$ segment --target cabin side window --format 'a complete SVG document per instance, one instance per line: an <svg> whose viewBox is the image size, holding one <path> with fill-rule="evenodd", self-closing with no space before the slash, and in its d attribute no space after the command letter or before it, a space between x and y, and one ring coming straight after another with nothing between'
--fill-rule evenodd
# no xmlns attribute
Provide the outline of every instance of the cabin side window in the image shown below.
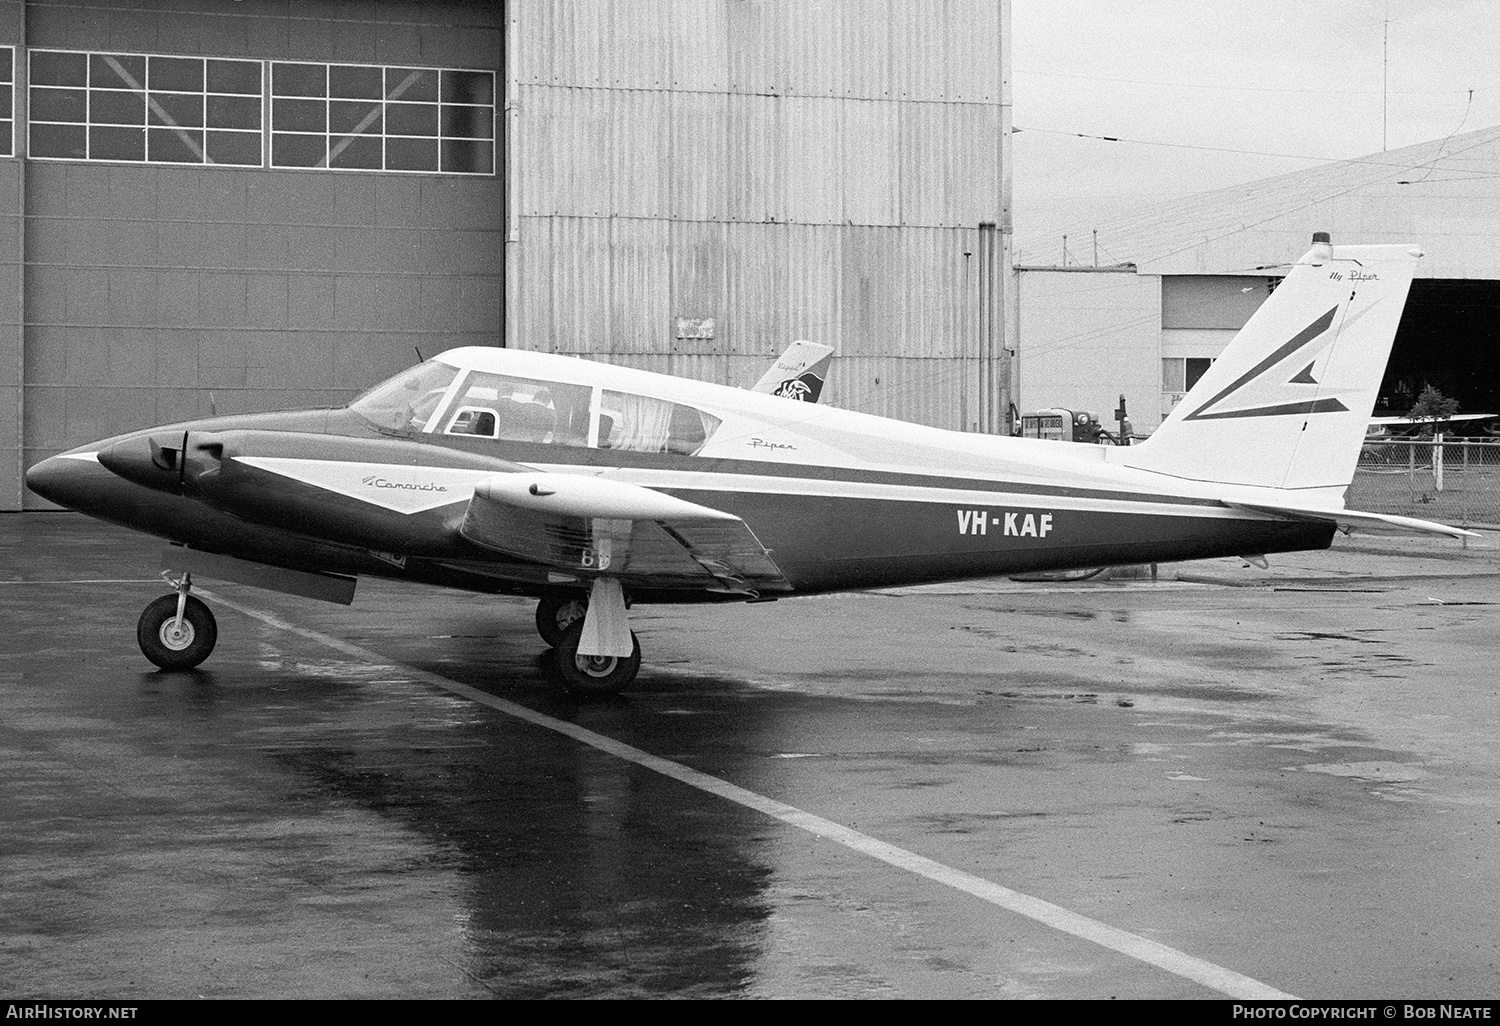
<svg viewBox="0 0 1500 1026"><path fill-rule="evenodd" d="M721 422L719 418L693 407L645 396L606 390L601 395L598 447L612 450L694 455L704 446Z"/></svg>
<svg viewBox="0 0 1500 1026"><path fill-rule="evenodd" d="M441 419L443 433L512 441L577 446L588 445L591 391L589 387L475 371L462 384Z"/></svg>

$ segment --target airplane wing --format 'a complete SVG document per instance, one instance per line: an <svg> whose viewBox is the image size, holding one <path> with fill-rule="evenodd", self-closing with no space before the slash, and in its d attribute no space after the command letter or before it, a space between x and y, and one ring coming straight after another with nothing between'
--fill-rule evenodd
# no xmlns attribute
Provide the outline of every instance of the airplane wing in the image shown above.
<svg viewBox="0 0 1500 1026"><path fill-rule="evenodd" d="M462 536L483 548L538 563L585 579L604 576L617 578L627 584L754 595L767 591L789 591L791 586L749 527L736 516L643 487L596 476L535 472L498 474L478 482L459 528Z"/></svg>
<svg viewBox="0 0 1500 1026"><path fill-rule="evenodd" d="M1417 532L1440 534L1458 538L1483 537L1478 533L1433 522L1395 515L1311 506L1300 507L1222 500L1226 506L1296 519L1330 520L1340 524L1380 524Z"/></svg>
<svg viewBox="0 0 1500 1026"><path fill-rule="evenodd" d="M1411 427L1429 425L1435 422L1422 418L1415 419L1405 416L1370 417L1370 425L1375 426L1399 425ZM1438 419L1436 423L1440 424L1492 419L1500 415L1485 413L1478 414L1458 414Z"/></svg>
<svg viewBox="0 0 1500 1026"><path fill-rule="evenodd" d="M793 342L759 381L750 390L813 403L817 402L827 375L827 368L834 350L829 346L801 340Z"/></svg>

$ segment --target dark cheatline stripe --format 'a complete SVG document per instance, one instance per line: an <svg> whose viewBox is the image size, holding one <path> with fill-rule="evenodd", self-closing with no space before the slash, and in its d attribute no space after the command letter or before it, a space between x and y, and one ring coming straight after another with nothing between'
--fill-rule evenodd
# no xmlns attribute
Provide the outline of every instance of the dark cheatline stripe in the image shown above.
<svg viewBox="0 0 1500 1026"><path fill-rule="evenodd" d="M724 474L748 477L774 477L832 482L897 485L954 490L1008 492L1040 496L1055 496L1176 505L1215 507L1221 504L1217 500L1139 492L977 477L959 477L904 471L883 471L738 459L574 448L536 443L501 442L502 459L511 463L562 465L599 469L653 470L702 474ZM686 482L662 487L689 488L694 486ZM754 481L746 481L746 490L755 490Z"/></svg>

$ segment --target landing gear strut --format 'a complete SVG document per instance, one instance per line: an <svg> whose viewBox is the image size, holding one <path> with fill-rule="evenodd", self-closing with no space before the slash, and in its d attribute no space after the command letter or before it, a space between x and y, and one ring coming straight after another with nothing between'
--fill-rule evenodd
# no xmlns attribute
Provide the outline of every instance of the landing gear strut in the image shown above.
<svg viewBox="0 0 1500 1026"><path fill-rule="evenodd" d="M217 638L217 628L214 616L204 603L188 594L191 587L191 575L186 573L177 581L164 571L162 576L176 591L175 595L162 596L148 605L139 619L137 633L138 643L144 655L162 670L177 671L191 669L205 660L214 648Z"/></svg>

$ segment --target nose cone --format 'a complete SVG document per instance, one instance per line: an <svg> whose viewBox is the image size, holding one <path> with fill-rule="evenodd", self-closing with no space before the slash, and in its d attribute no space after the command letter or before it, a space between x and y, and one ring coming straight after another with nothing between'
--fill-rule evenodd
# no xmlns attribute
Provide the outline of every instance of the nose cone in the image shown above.
<svg viewBox="0 0 1500 1026"><path fill-rule="evenodd" d="M46 459L30 468L25 475L26 486L36 494L56 504L73 509L83 509L90 505L89 497L100 477L97 454L93 452L63 454Z"/></svg>

